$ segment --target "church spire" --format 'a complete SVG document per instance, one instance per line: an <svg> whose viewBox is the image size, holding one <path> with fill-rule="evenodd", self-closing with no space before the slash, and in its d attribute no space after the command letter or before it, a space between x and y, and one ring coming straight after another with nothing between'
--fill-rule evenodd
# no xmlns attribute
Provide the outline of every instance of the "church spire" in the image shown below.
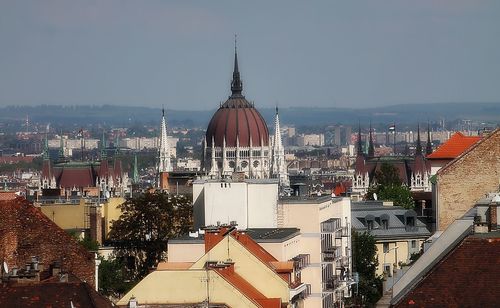
<svg viewBox="0 0 500 308"><path fill-rule="evenodd" d="M43 157L44 160L48 160L50 159L49 150L48 142L48 138L47 134L48 136L47 132L44 139Z"/></svg>
<svg viewBox="0 0 500 308"><path fill-rule="evenodd" d="M358 132L357 149L357 154L358 156L363 155L362 145L361 134L361 128L359 122L358 124Z"/></svg>
<svg viewBox="0 0 500 308"><path fill-rule="evenodd" d="M430 155L433 152L432 147L430 132L430 125L428 122L427 134L427 138L426 151L426 155Z"/></svg>
<svg viewBox="0 0 500 308"><path fill-rule="evenodd" d="M420 126L418 123L417 130L417 140L416 151L416 155L421 155L422 153L422 148L420 138Z"/></svg>
<svg viewBox="0 0 500 308"><path fill-rule="evenodd" d="M235 34L234 60L234 64L233 77L231 84L231 88L232 94L231 96L242 96L243 85L241 80L238 66L237 51L237 39Z"/></svg>
<svg viewBox="0 0 500 308"><path fill-rule="evenodd" d="M162 107L162 117L160 130L159 159L159 167L158 171L161 172L167 172L171 171L170 154L167 135L167 128L164 109Z"/></svg>
<svg viewBox="0 0 500 308"><path fill-rule="evenodd" d="M100 146L101 146L100 157L101 155L101 160L105 160L107 157L106 148L106 144L105 133L103 129L102 136Z"/></svg>
<svg viewBox="0 0 500 308"><path fill-rule="evenodd" d="M370 157L374 157L374 146L372 134L372 125L370 120L370 124L369 141L368 156Z"/></svg>
<svg viewBox="0 0 500 308"><path fill-rule="evenodd" d="M138 165L137 160L137 154L134 154L134 161L133 172L132 179L134 184L137 184L139 181Z"/></svg>
<svg viewBox="0 0 500 308"><path fill-rule="evenodd" d="M65 157L64 154L64 142L62 133L61 131L60 140L59 153L59 157L58 157L60 161L63 161Z"/></svg>
<svg viewBox="0 0 500 308"><path fill-rule="evenodd" d="M284 148L282 144L280 124L279 117L278 107L276 105L275 122L275 128L273 141L272 148L272 163L271 170L273 177L278 178L280 186L288 186L289 184L286 163L285 159Z"/></svg>

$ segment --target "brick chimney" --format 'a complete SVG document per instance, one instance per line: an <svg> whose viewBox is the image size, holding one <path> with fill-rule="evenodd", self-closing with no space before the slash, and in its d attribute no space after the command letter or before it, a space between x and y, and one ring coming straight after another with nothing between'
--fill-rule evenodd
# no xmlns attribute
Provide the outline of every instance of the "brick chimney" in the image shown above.
<svg viewBox="0 0 500 308"><path fill-rule="evenodd" d="M491 231L496 231L497 229L497 206L498 206L496 202L492 202L489 206L488 214L487 218L488 222L488 229L491 233Z"/></svg>

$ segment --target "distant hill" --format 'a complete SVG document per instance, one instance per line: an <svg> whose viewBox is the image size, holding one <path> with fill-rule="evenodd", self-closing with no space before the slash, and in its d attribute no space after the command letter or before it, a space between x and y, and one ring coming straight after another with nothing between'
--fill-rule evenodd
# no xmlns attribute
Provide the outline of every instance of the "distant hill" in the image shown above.
<svg viewBox="0 0 500 308"><path fill-rule="evenodd" d="M280 108L280 118L284 124L293 124L299 126L310 126L334 124L355 124L359 121L366 122L370 120L374 123L411 123L431 121L437 121L441 118L451 121L459 119L468 119L476 121L486 121L500 124L500 103L437 103L435 104L411 104L359 109L349 108L332 108L296 107ZM56 123L64 125L73 124L77 125L92 124L121 125L128 125L136 123L158 123L161 112L160 108L116 106L109 105L97 106L69 106L41 105L39 106L9 106L0 108L0 121L4 122L13 120L22 121L28 116L31 122L38 123ZM205 127L216 109L212 110L196 111L166 110L167 120L170 126L196 126ZM274 108L258 108L269 124L273 122Z"/></svg>

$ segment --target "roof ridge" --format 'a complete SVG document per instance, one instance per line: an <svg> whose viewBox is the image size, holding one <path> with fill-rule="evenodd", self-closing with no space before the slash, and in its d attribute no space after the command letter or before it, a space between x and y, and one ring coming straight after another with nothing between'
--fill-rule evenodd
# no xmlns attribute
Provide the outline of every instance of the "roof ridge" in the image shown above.
<svg viewBox="0 0 500 308"><path fill-rule="evenodd" d="M438 175L447 170L449 166L453 164L457 161L461 159L477 147L487 140L488 140L498 133L500 133L500 128L497 128L487 136L483 138L482 138L470 146L458 156L444 166L440 169L437 172Z"/></svg>

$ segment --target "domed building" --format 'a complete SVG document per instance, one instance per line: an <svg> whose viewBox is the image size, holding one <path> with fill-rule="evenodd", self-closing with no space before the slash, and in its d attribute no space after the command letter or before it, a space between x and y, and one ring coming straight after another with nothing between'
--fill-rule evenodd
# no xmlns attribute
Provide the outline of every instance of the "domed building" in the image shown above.
<svg viewBox="0 0 500 308"><path fill-rule="evenodd" d="M203 168L210 176L220 178L230 177L235 172L242 172L246 178L255 179L278 178L282 184L288 183L284 154L279 128L278 109L276 113L275 132L274 138L270 138L268 127L264 119L252 103L246 100L243 94L243 84L241 80L238 65L237 53L235 49L233 78L231 84L231 94L225 103L220 106L213 116L207 128L204 144L203 159Z"/></svg>

